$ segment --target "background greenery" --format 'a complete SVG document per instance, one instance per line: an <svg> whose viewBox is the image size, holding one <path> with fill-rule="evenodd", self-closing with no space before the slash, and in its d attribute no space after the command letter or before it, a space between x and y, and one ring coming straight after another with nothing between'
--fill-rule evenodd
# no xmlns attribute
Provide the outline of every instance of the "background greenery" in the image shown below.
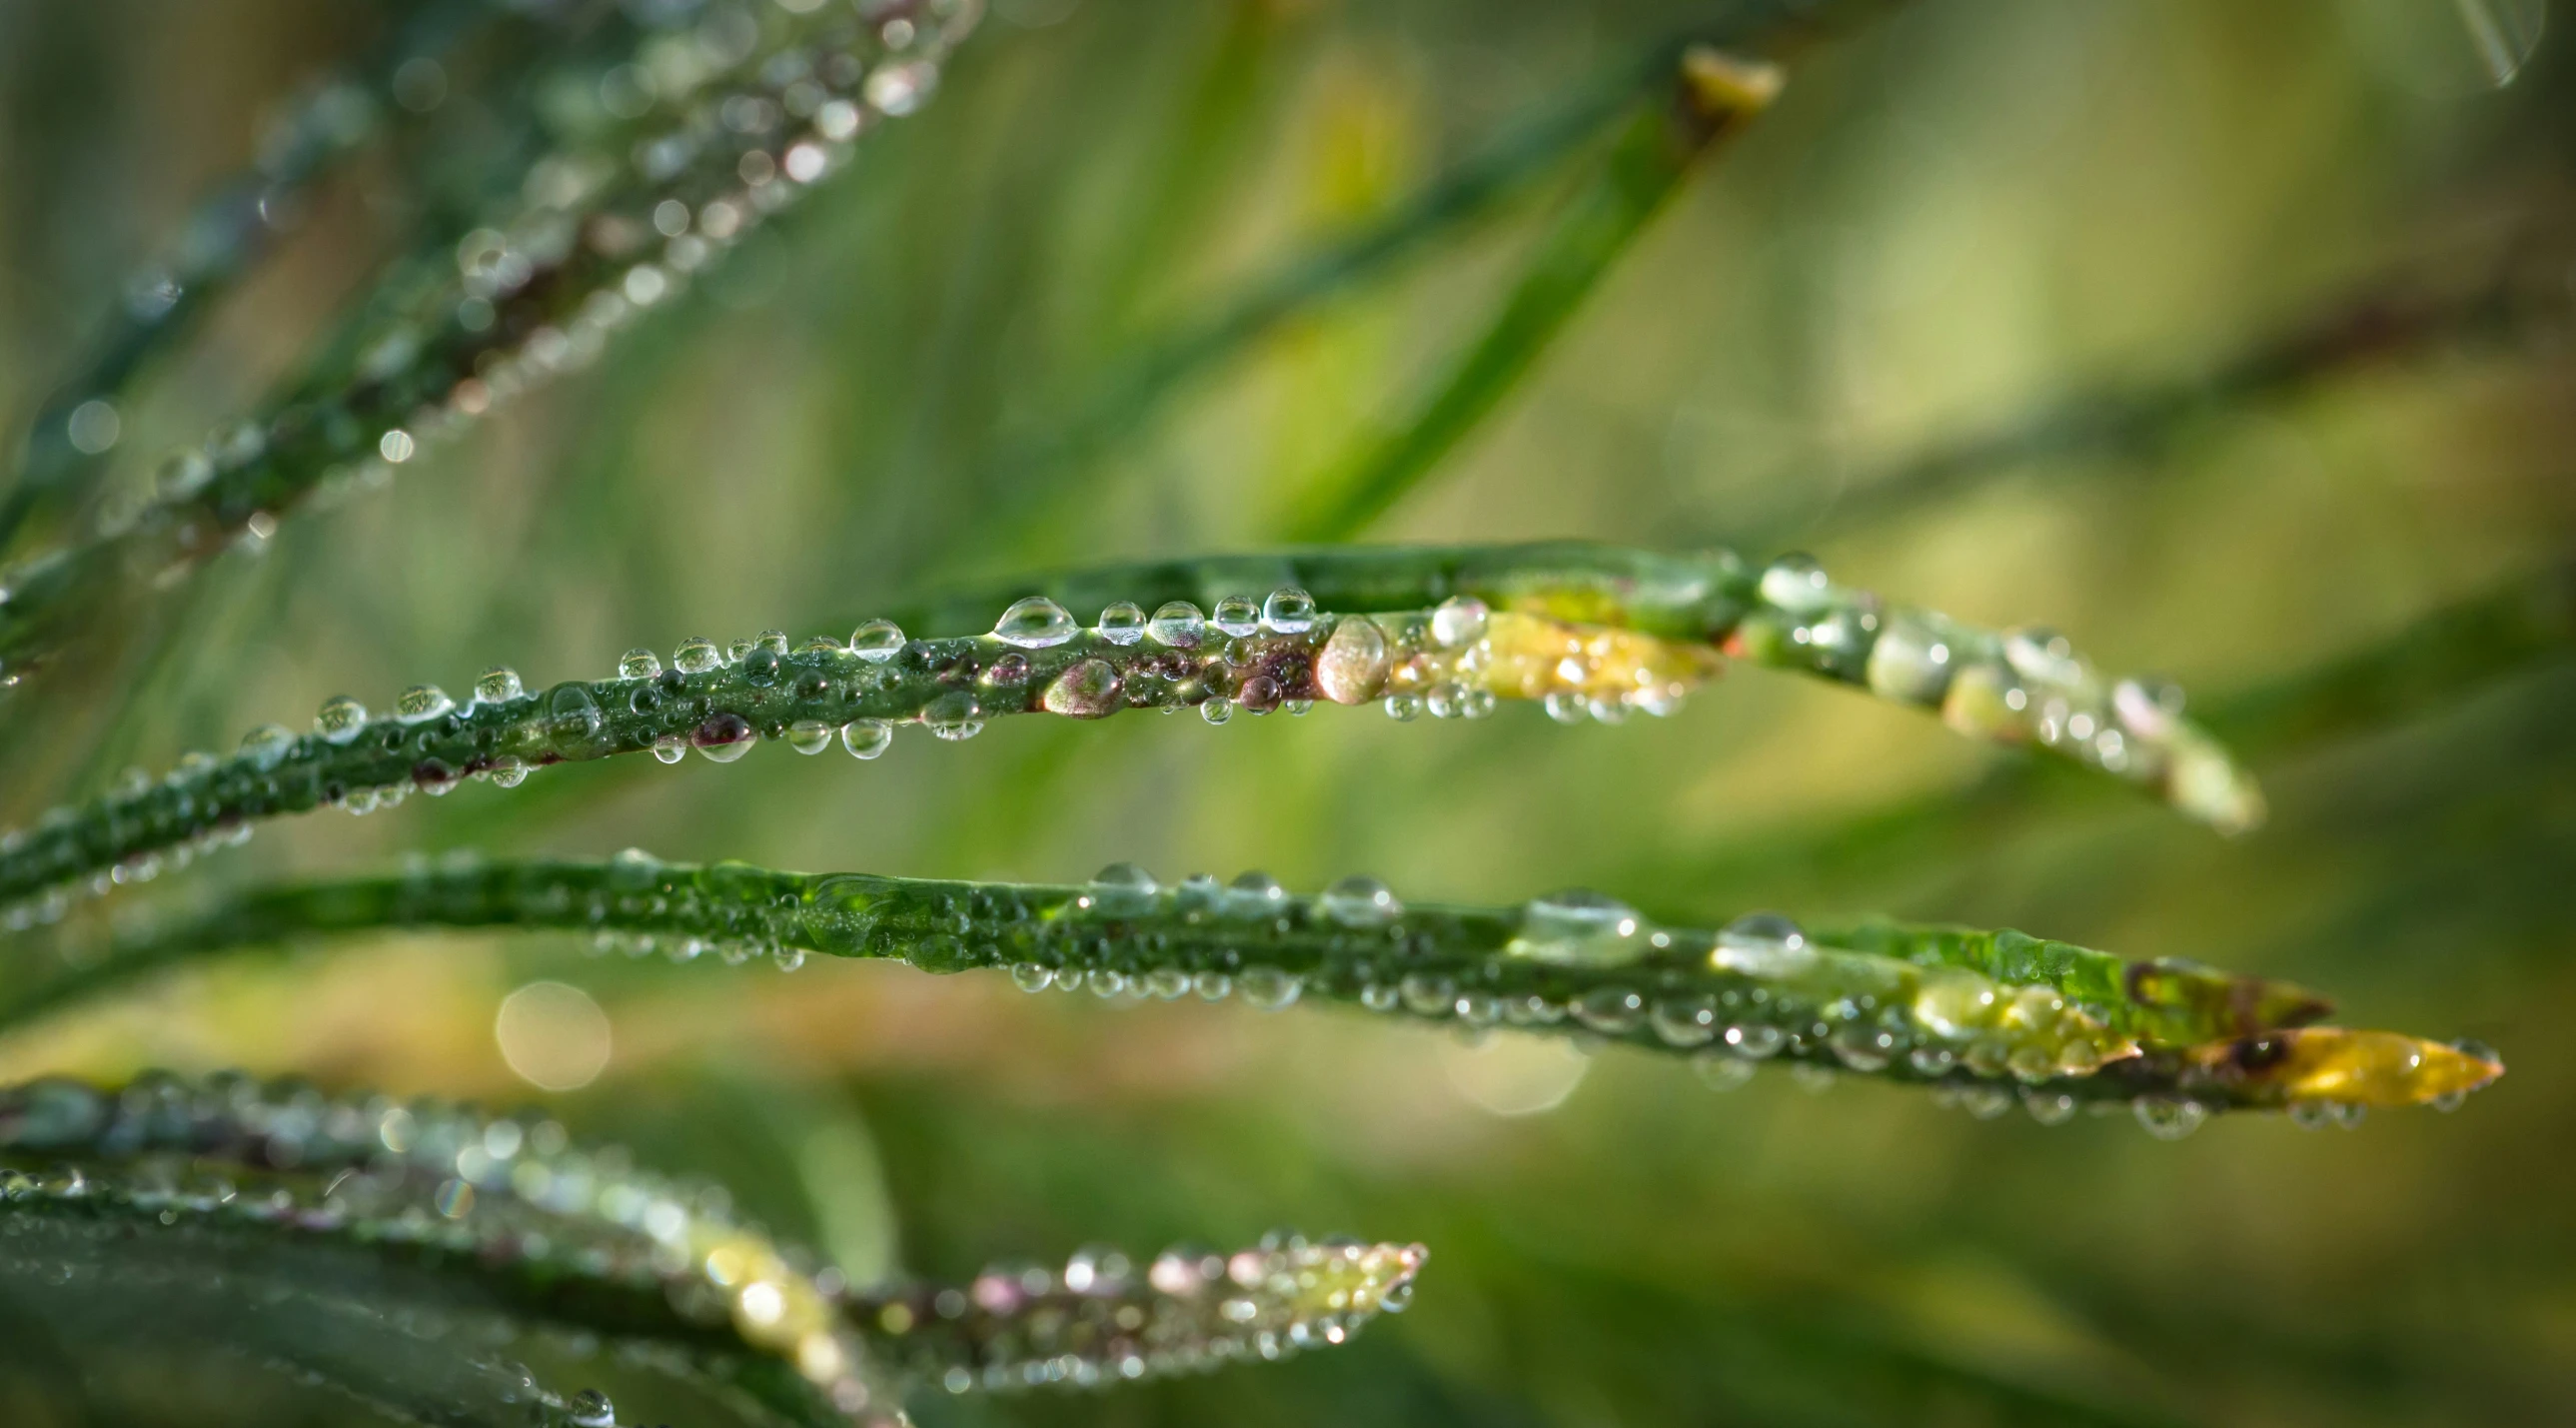
<svg viewBox="0 0 2576 1428"><path fill-rule="evenodd" d="M1565 536L1814 549L1838 575L1988 623L2048 618L2115 667L2167 669L2257 755L2274 823L2227 843L2115 788L2028 767L1847 691L1745 671L1670 720L1562 730L1527 709L1469 726L1378 719L1004 721L967 746L903 738L885 760L607 761L355 821L318 814L187 876L352 868L454 846L1064 881L1129 857L1166 876L1260 866L1301 888L1364 869L1421 898L1501 902L1576 883L1703 925L1755 907L1957 920L2289 977L2335 992L2346 1020L2491 1041L2513 1072L2456 1116L2391 1114L2347 1134L2231 1117L2174 1146L2119 1120L1977 1122L1890 1087L1766 1078L1718 1098L1677 1065L1607 1054L1551 1110L1503 1116L1573 1077L1560 1052L1317 1015L1102 1003L860 964L783 975L583 960L568 943L423 938L190 977L0 1047L7 1073L232 1065L519 1102L492 1032L499 997L537 976L579 983L610 1009L614 1060L559 1109L578 1132L723 1176L771 1223L852 1263L944 1275L1089 1242L1239 1241L1278 1223L1431 1245L1415 1309L1339 1352L1108 1395L921 1403L925 1423L2399 1423L2576 1421L2576 1254L2563 1127L2576 1102L2570 629L2570 145L2569 37L2549 33L2502 87L2469 45L2463 12L2533 24L2531 4L1933 1L1800 57L1779 105L1692 177L1487 419L1361 537L1447 541ZM370 702L507 661L536 682L599 673L627 646L833 631L936 583L1048 565L1273 543L1484 327L1599 145L1541 163L1500 202L1140 400L1121 374L1279 268L1602 84L1721 3L1275 0L1001 0L931 106L590 373L510 412L384 491L287 523L264 558L226 557L156 622L120 632L7 711L6 822L348 691ZM30 413L137 261L246 153L272 100L370 35L369 15L315 0L0 2L0 407ZM407 229L417 174L379 153L320 195L295 238L125 413L120 480L255 398ZM2311 677L2416 630L2409 676ZM2244 356L2357 311L2283 373ZM2441 610L2490 596L2488 625L2438 624Z"/></svg>

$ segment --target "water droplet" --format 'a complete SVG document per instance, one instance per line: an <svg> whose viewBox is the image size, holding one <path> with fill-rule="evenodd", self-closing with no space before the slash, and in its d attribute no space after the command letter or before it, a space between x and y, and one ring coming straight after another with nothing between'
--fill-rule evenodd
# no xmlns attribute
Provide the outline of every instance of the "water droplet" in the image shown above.
<svg viewBox="0 0 2576 1428"><path fill-rule="evenodd" d="M1159 606L1146 628L1155 642L1168 647L1189 649L1198 647L1204 637L1204 622L1198 607L1186 601L1175 601Z"/></svg>
<svg viewBox="0 0 2576 1428"><path fill-rule="evenodd" d="M1159 885L1149 872L1131 862L1119 862L1104 867L1092 878L1090 887L1095 903L1102 912L1115 916L1131 916L1151 911L1160 890Z"/></svg>
<svg viewBox="0 0 2576 1428"><path fill-rule="evenodd" d="M1344 705L1359 705L1376 697L1383 688L1391 668L1391 656L1385 633L1374 620L1359 615L1341 619L1313 663L1316 688L1328 699Z"/></svg>
<svg viewBox="0 0 2576 1428"><path fill-rule="evenodd" d="M1198 710L1203 720L1210 725L1222 725L1231 719L1236 708L1231 700L1223 696L1211 696L1199 703Z"/></svg>
<svg viewBox="0 0 2576 1428"><path fill-rule="evenodd" d="M1383 707L1390 718L1399 723L1415 722L1426 710L1426 701L1422 695L1410 693L1395 693L1387 696L1383 702Z"/></svg>
<svg viewBox="0 0 2576 1428"><path fill-rule="evenodd" d="M1120 601L1105 607L1098 618L1097 632L1105 641L1121 646L1132 646L1142 639L1145 632L1146 617L1142 609L1133 602Z"/></svg>
<svg viewBox="0 0 2576 1428"><path fill-rule="evenodd" d="M396 716L405 724L417 723L446 714L454 708L453 701L443 691L432 685L418 685L405 690L397 699Z"/></svg>
<svg viewBox="0 0 2576 1428"><path fill-rule="evenodd" d="M1890 620L1871 648L1864 675L1870 689L1883 698L1937 708L1946 696L1952 674L1959 662L1953 637L1926 617L1902 611Z"/></svg>
<svg viewBox="0 0 2576 1428"><path fill-rule="evenodd" d="M1282 587L1271 592L1264 600L1261 611L1261 621L1274 631L1285 634L1301 634L1311 629L1315 623L1316 607L1313 597L1303 589L1295 587Z"/></svg>
<svg viewBox="0 0 2576 1428"><path fill-rule="evenodd" d="M1571 691L1559 690L1548 693L1544 698L1543 707L1549 718L1561 724L1574 725L1582 723L1587 716L1583 697Z"/></svg>
<svg viewBox="0 0 2576 1428"><path fill-rule="evenodd" d="M1646 1014L1646 1004L1642 995L1630 988L1613 985L1593 988L1577 1000L1571 1009L1573 1016L1586 1027L1606 1035L1621 1035L1637 1029Z"/></svg>
<svg viewBox="0 0 2576 1428"><path fill-rule="evenodd" d="M1722 930L1710 958L1712 966L1761 978L1775 978L1793 975L1813 964L1815 955L1799 925L1784 916L1770 913L1755 913L1736 919Z"/></svg>
<svg viewBox="0 0 2576 1428"><path fill-rule="evenodd" d="M952 691L931 701L922 711L922 720L940 740L959 741L971 738L982 731L981 707L972 696L961 691Z"/></svg>
<svg viewBox="0 0 2576 1428"><path fill-rule="evenodd" d="M657 737L652 746L652 751L657 760L665 764L676 764L685 757L687 749L686 741L676 734L664 734Z"/></svg>
<svg viewBox="0 0 2576 1428"><path fill-rule="evenodd" d="M273 770L292 749L296 736L282 726L267 724L253 729L245 735L239 747L240 755L249 760L253 767L263 772Z"/></svg>
<svg viewBox="0 0 2576 1428"><path fill-rule="evenodd" d="M1721 1034L1720 1040L1730 1050L1741 1056L1756 1060L1767 1059L1777 1054L1785 1046L1786 1034L1777 1027L1759 1023L1729 1025Z"/></svg>
<svg viewBox="0 0 2576 1428"><path fill-rule="evenodd" d="M2052 685L2072 685L2082 681L2083 669L2068 638L2050 628L2040 626L2023 626L2007 631L2003 637L2002 647L2007 664L2027 681Z"/></svg>
<svg viewBox="0 0 2576 1428"><path fill-rule="evenodd" d="M1498 697L1492 690L1479 686L1467 686L1457 694L1456 712L1459 717L1475 720L1491 717L1498 709Z"/></svg>
<svg viewBox="0 0 2576 1428"><path fill-rule="evenodd" d="M1649 1014L1650 1024L1660 1040L1674 1047L1694 1047L1706 1045L1714 1040L1720 1027L1714 999L1706 996L1662 998L1654 1003Z"/></svg>
<svg viewBox="0 0 2576 1428"><path fill-rule="evenodd" d="M1646 923L1633 909L1607 896L1584 889L1572 889L1537 899L1524 906L1521 927L1506 949L1510 954L1563 965L1606 966L1632 962L1646 950Z"/></svg>
<svg viewBox="0 0 2576 1428"><path fill-rule="evenodd" d="M628 651L618 662L617 676L627 679L650 679L662 673L663 666L657 654L648 649L639 648Z"/></svg>
<svg viewBox="0 0 2576 1428"><path fill-rule="evenodd" d="M613 1403L605 1393L595 1389L587 1389L573 1396L567 1403L566 1410L568 1421L575 1428L616 1428L616 1416Z"/></svg>
<svg viewBox="0 0 2576 1428"><path fill-rule="evenodd" d="M1075 663L1047 685L1041 696L1040 705L1049 712L1075 718L1101 718L1115 712L1121 707L1122 679L1116 669L1104 659L1085 659Z"/></svg>
<svg viewBox="0 0 2576 1428"><path fill-rule="evenodd" d="M1221 898L1221 906L1228 916L1248 920L1266 920L1276 916L1286 906L1288 892L1277 880L1262 872L1254 870L1244 872L1234 879Z"/></svg>
<svg viewBox="0 0 2576 1428"><path fill-rule="evenodd" d="M1908 1063L1916 1074L1928 1079L1938 1079L1947 1075L1955 1065L1956 1057L1948 1048L1932 1045L1918 1045L1908 1053Z"/></svg>
<svg viewBox="0 0 2576 1428"><path fill-rule="evenodd" d="M764 642L758 644L744 655L742 662L743 677L751 686L764 688L774 684L779 676L782 660L782 654Z"/></svg>
<svg viewBox="0 0 2576 1428"><path fill-rule="evenodd" d="M851 652L864 659L880 663L893 659L906 647L907 639L901 628L890 621L877 619L868 621L857 628L851 640Z"/></svg>
<svg viewBox="0 0 2576 1428"><path fill-rule="evenodd" d="M724 653L712 640L702 637L693 637L683 641L675 650L673 666L684 673L704 673L720 667L725 661Z"/></svg>
<svg viewBox="0 0 2576 1428"><path fill-rule="evenodd" d="M513 755L500 755L493 760L488 771L491 782L502 788L515 788L525 781L531 769L524 761Z"/></svg>
<svg viewBox="0 0 2576 1428"><path fill-rule="evenodd" d="M525 692L520 678L515 671L506 666L495 665L485 670L478 678L474 687L474 697L477 702L490 705L499 705L514 702L524 697Z"/></svg>
<svg viewBox="0 0 2576 1428"><path fill-rule="evenodd" d="M1433 973L1417 972L1406 974L1399 983L1398 996L1405 1006L1417 1014L1425 1016L1446 1016L1454 1013L1457 999L1456 985L1451 978Z"/></svg>
<svg viewBox="0 0 2576 1428"><path fill-rule="evenodd" d="M589 687L578 681L567 681L550 689L547 699L547 736L556 752L566 758L591 758L606 752L605 719Z"/></svg>
<svg viewBox="0 0 2576 1428"><path fill-rule="evenodd" d="M1483 638L1487 632L1490 612L1485 603L1473 597L1459 596L1442 602L1431 614L1430 628L1433 639L1444 648L1462 648Z"/></svg>
<svg viewBox="0 0 2576 1428"><path fill-rule="evenodd" d="M354 739L366 726L366 704L361 704L341 692L322 702L322 707L314 716L314 732L338 746Z"/></svg>
<svg viewBox="0 0 2576 1428"><path fill-rule="evenodd" d="M1251 597L1242 595L1227 595L1218 600L1210 621L1217 629L1228 635L1238 637L1251 635L1258 630L1260 621L1260 606Z"/></svg>
<svg viewBox="0 0 2576 1428"><path fill-rule="evenodd" d="M822 753L833 741L836 731L830 724L817 720L803 720L792 723L787 729L786 740L791 748L800 754L811 755Z"/></svg>
<svg viewBox="0 0 2576 1428"><path fill-rule="evenodd" d="M1245 969L1235 981L1243 1000L1260 1010L1279 1010L1295 1002L1302 991L1302 981L1293 974L1269 966L1254 966Z"/></svg>
<svg viewBox="0 0 2576 1428"><path fill-rule="evenodd" d="M1211 1002L1220 1001L1232 993L1232 979L1222 972L1203 971L1193 975L1192 986L1201 999Z"/></svg>
<svg viewBox="0 0 2576 1428"><path fill-rule="evenodd" d="M1895 1039L1892 1034L1874 1025L1859 1021L1850 1021L1838 1026L1829 1038L1829 1048L1838 1060L1851 1070L1866 1073L1879 1071L1887 1065L1895 1049Z"/></svg>
<svg viewBox="0 0 2576 1428"><path fill-rule="evenodd" d="M2069 1094L2046 1092L2026 1087L2022 1093L2024 1107L2034 1121L2042 1125L2051 1126L2062 1124L2073 1118L2079 1108L2076 1098Z"/></svg>
<svg viewBox="0 0 2576 1428"><path fill-rule="evenodd" d="M1813 613L1834 604L1835 594L1823 568L1811 555L1789 554L1779 558L1766 568L1759 580L1758 590L1761 600L1775 608L1795 614Z"/></svg>
<svg viewBox="0 0 2576 1428"><path fill-rule="evenodd" d="M1012 964L1009 969L1010 978L1022 991L1034 993L1046 990L1053 982L1055 974L1051 969L1036 963L1023 962Z"/></svg>
<svg viewBox="0 0 2576 1428"><path fill-rule="evenodd" d="M1402 904L1384 883L1364 875L1351 875L1332 884L1319 898L1319 908L1328 919L1346 927L1363 928L1378 926L1392 921L1402 914Z"/></svg>
<svg viewBox="0 0 2576 1428"><path fill-rule="evenodd" d="M2137 1120L2152 1135L2163 1140L2179 1140L2197 1130L2207 1116L2207 1110L2196 1101L2164 1096L2145 1096L2133 1101L2133 1112Z"/></svg>
<svg viewBox="0 0 2576 1428"><path fill-rule="evenodd" d="M1757 1069L1752 1061L1715 1051L1704 1051L1692 1059L1693 1070L1702 1082L1714 1091L1731 1091L1741 1087L1753 1079Z"/></svg>
<svg viewBox="0 0 2576 1428"><path fill-rule="evenodd" d="M1015 602L1004 611L991 632L994 638L1021 648L1047 648L1067 642L1079 634L1079 627L1069 612L1053 600L1043 597L1028 597Z"/></svg>
<svg viewBox="0 0 2576 1428"><path fill-rule="evenodd" d="M855 757L864 760L872 760L883 754L891 743L893 732L890 722L877 719L857 719L841 727L840 736L844 748Z"/></svg>

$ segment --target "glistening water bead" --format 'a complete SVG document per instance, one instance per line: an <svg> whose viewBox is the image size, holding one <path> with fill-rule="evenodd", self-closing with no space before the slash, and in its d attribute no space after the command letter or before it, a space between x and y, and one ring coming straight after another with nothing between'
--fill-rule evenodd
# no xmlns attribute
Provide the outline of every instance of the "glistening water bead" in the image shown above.
<svg viewBox="0 0 2576 1428"><path fill-rule="evenodd" d="M282 886L184 924L80 952L89 969L68 981L17 988L0 1006L0 1025L134 971L260 939L399 926L555 926L761 955L787 950L902 960L934 972L1007 967L1018 984L1123 996L1240 995L1257 1007L1329 1001L1475 1028L1494 1024L1583 1033L1666 1054L1707 1052L1932 1086L1972 1107L2021 1100L2047 1121L2060 1102L2145 1104L2159 1125L2218 1110L2446 1102L2502 1073L2492 1053L2389 1033L2309 1025L2324 1007L2301 990L2168 962L2134 962L2021 935L1874 922L1821 930L1758 914L1716 932L1661 925L1597 893L1558 893L1514 909L1404 903L1375 879L1347 878L1319 897L1294 896L1259 874L1226 885L1197 874L1170 886L1127 864L1075 887L945 882L662 864L636 853L608 863L501 863L420 869L397 878Z"/></svg>

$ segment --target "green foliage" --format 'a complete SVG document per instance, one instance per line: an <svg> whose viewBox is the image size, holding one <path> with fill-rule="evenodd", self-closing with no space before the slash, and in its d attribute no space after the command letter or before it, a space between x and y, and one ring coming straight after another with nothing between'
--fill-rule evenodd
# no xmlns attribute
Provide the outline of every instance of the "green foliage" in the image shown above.
<svg viewBox="0 0 2576 1428"><path fill-rule="evenodd" d="M408 0L292 52L341 56L322 81L291 81L254 48L203 54L293 95L240 177L203 184L174 238L107 242L53 266L104 313L0 386L31 415L0 522L0 1418L35 1423L2405 1421L2406 1403L2470 1402L2506 1422L2564 1396L2529 1352L2538 1290L2430 1320L2410 1307L2541 1264L2519 1185L2460 1165L2529 1137L2547 1068L2464 1117L2284 1151L2264 1115L2183 1151L2120 1141L2080 1112L2179 1138L2215 1113L2458 1105L2501 1060L2482 1043L2322 1025L2335 987L2366 1023L2524 1040L2549 1027L2569 767L2558 247L2532 177L2565 105L2510 5L2461 6L2466 66L2397 20L1725 0L1597 13L1007 0ZM31 351L11 266L80 225L100 147L81 36L185 46L191 19L0 12L0 337ZM1941 615L1830 580L1816 559L1747 563L1702 538L1823 550L1966 609L2053 608L2219 692L2103 673L2054 629ZM335 695L307 733L261 724L227 758L167 751L328 689L507 655L523 669L641 642L608 675L534 687L495 664L461 698L416 685L390 714ZM1397 1235L956 1269L1014 1245L1247 1238L1281 1210ZM2101 80L2096 53L2303 57L2298 85L2250 62L2159 95L2151 123ZM1790 681L1686 698L1732 663L1856 686L1991 746L1969 753ZM1442 1252L1428 1313L1341 1353L1202 1381L1183 1372L1343 1345ZM2352 234L2474 206L2509 243L2402 227L2436 257L2392 260ZM2102 353L2172 329L2209 356L2141 380ZM1001 973L1089 997L998 998L999 976L927 982L808 956ZM1313 895L1258 873L1164 884L1128 860L1200 866L1252 848ZM759 619L833 631L659 647L674 632ZM2372 87L2485 89L2471 125ZM332 1089L151 1066L299 1068ZM2299 488L2298 472L2379 472L2386 490ZM542 1106L500 1116L384 1084ZM2046 927L2142 956L1947 922ZM1727 1101L1673 1101L1685 1062Z"/></svg>

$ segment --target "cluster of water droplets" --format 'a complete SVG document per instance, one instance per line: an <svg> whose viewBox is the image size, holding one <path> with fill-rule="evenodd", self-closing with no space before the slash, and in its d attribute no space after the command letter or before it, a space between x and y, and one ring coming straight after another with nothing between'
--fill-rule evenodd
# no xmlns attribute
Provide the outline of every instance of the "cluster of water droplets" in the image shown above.
<svg viewBox="0 0 2576 1428"><path fill-rule="evenodd" d="M2258 789L2211 739L2183 719L2183 693L2167 681L2130 678L2106 680L2055 630L2027 625L1996 634L1927 610L1884 606L1875 595L1835 585L1811 557L1791 554L1774 562L1758 577L1760 608L1737 629L1735 647L1767 662L1790 664L1867 688L1884 698L1937 710L1952 727L1978 738L2033 743L2102 771L2161 791L2172 803L2224 829L2250 828L2264 813Z"/></svg>
<svg viewBox="0 0 2576 1428"><path fill-rule="evenodd" d="M234 421L165 462L148 494L102 508L98 536L112 539L139 525L174 531L177 559L194 559L227 538L258 547L274 532L276 510L312 488L327 496L377 485L490 412L557 376L589 366L615 334L674 298L718 257L845 163L854 141L884 119L916 111L936 88L942 62L981 8L969 0L928 0L855 15L839 6L717 2L680 27L646 33L636 57L593 82L554 86L550 93L588 101L591 112L530 169L515 202L455 243L453 275L379 321L345 374L311 383L265 416Z"/></svg>
<svg viewBox="0 0 2576 1428"><path fill-rule="evenodd" d="M1027 1262L990 1265L965 1286L916 1288L872 1295L852 1313L877 1338L884 1354L910 1376L958 1393L1058 1386L1089 1387L1207 1369L1248 1357L1275 1361L1302 1350L1341 1344L1376 1314L1402 1311L1426 1254L1423 1248L1336 1238L1315 1242L1282 1231L1233 1254L1177 1245L1141 1265L1113 1247L1086 1248L1055 1269Z"/></svg>
<svg viewBox="0 0 2576 1428"><path fill-rule="evenodd" d="M488 1116L443 1102L327 1097L309 1087L230 1076L195 1078L150 1074L117 1089L53 1077L0 1090L0 1198L15 1203L74 1200L174 1225L190 1219L259 1224L287 1233L434 1249L487 1273L544 1284L567 1277L654 1296L692 1324L730 1325L748 1346L783 1358L851 1413L870 1406L859 1342L840 1317L841 1278L736 1218L721 1186L674 1180L635 1168L621 1150L576 1148L552 1119Z"/></svg>

